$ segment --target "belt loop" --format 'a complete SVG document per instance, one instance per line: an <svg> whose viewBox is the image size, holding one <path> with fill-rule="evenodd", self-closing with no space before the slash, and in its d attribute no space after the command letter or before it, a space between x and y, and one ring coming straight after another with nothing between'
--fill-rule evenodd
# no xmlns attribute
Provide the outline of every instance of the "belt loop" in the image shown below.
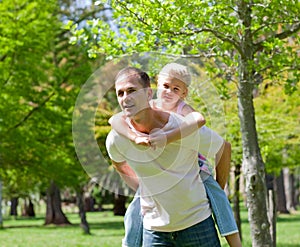
<svg viewBox="0 0 300 247"><path fill-rule="evenodd" d="M176 240L177 236L177 232L172 232L171 235L172 239L175 240Z"/></svg>

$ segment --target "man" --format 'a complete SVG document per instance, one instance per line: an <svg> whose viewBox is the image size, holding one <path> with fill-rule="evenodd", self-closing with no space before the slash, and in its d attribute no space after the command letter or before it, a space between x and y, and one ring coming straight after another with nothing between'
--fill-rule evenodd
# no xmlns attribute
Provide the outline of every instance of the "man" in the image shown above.
<svg viewBox="0 0 300 247"><path fill-rule="evenodd" d="M108 134L106 145L114 167L127 184L135 190L139 187L141 196L140 200L144 227L143 246L207 246L211 247L220 246L220 244L203 184L199 176L199 168L197 160L198 151L208 157L215 156L224 144L224 140L219 136L207 128L202 129L176 142L168 144L163 148L153 148L136 145L128 139L113 130ZM167 131L178 127L184 120L180 116L151 108L149 102L152 98L152 93L149 76L144 72L138 69L130 67L120 71L116 78L115 84L118 101L133 131L141 135L160 130Z"/></svg>

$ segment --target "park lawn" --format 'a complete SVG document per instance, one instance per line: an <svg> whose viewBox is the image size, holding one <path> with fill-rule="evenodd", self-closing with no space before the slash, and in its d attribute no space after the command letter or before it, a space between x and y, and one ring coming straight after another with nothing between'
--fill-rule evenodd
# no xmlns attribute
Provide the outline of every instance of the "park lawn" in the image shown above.
<svg viewBox="0 0 300 247"><path fill-rule="evenodd" d="M68 218L73 225L61 227L53 226L44 226L44 217L37 217L34 219L28 219L22 218L14 219L4 218L4 229L0 230L0 246L3 247L82 247L117 247L121 246L121 240L124 234L123 221L123 217L119 216L113 216L112 211L105 211L103 212L95 212L87 214L87 218L91 228L92 235L88 236L83 234L79 226L79 218L77 214L73 213L66 214ZM277 247L300 247L300 241L299 231L300 227L300 210L290 215L281 215L278 217L277 230ZM243 247L251 247L250 230L245 209L242 213L242 221ZM221 238L222 247L227 247L225 239Z"/></svg>
<svg viewBox="0 0 300 247"><path fill-rule="evenodd" d="M44 226L44 217L38 217L35 219L16 219L4 220L4 229L0 230L0 247L72 247L81 247L85 246L92 247L109 247L120 246L121 240L124 234L123 223L123 217L119 216L114 216L111 211L88 213L87 215L87 219L90 225L92 235L84 235L83 232L79 226L79 219L78 214L67 214L68 219L74 225L70 226Z"/></svg>

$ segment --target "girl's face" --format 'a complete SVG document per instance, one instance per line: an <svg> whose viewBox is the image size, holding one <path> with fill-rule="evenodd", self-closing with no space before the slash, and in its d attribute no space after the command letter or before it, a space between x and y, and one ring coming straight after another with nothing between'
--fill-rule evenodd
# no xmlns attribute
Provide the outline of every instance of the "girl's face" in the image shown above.
<svg viewBox="0 0 300 247"><path fill-rule="evenodd" d="M188 91L187 86L181 81L175 78L171 78L163 76L159 76L158 78L157 97L159 101L163 104L167 104L170 108L170 106L175 106L179 100L184 100L184 99L187 95Z"/></svg>

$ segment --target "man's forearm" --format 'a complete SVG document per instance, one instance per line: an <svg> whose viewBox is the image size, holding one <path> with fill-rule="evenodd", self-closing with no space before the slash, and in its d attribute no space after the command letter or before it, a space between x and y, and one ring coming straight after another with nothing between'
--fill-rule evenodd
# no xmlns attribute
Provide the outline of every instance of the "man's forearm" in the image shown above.
<svg viewBox="0 0 300 247"><path fill-rule="evenodd" d="M129 165L125 162L120 163L112 161L112 163L114 167L121 177L129 187L135 191L136 191L139 185L138 179L135 173Z"/></svg>

